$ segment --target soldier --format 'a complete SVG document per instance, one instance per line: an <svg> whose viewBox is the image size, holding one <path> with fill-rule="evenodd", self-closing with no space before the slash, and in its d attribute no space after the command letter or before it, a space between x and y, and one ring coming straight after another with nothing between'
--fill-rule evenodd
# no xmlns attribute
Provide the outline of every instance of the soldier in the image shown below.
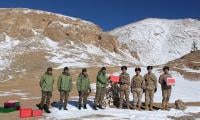
<svg viewBox="0 0 200 120"><path fill-rule="evenodd" d="M59 110L61 110L63 106L64 110L68 110L67 107L67 105L69 93L71 91L72 87L72 77L70 75L68 67L65 67L63 73L59 76L57 84L58 90L60 93L60 103Z"/></svg>
<svg viewBox="0 0 200 120"><path fill-rule="evenodd" d="M99 72L98 71L96 86L96 92L94 104L94 110L97 110L96 106L97 107L101 108L99 109L104 109L102 106L102 105L106 91L106 87L108 79L106 75L106 68L104 67L103 66Z"/></svg>
<svg viewBox="0 0 200 120"><path fill-rule="evenodd" d="M122 108L123 104L123 102L124 96L125 96L127 107L128 110L129 108L129 91L130 81L130 77L128 73L125 71L127 71L127 67L126 66L122 66L121 69L122 73L121 73L119 78L120 90L120 103L119 108Z"/></svg>
<svg viewBox="0 0 200 120"><path fill-rule="evenodd" d="M52 95L54 80L52 70L52 68L50 67L48 67L46 73L41 77L40 81L40 85L42 92L42 94L41 103L36 105L38 108L42 110L44 107L45 112L50 113L51 113L49 109L50 101L50 97L51 99Z"/></svg>
<svg viewBox="0 0 200 120"><path fill-rule="evenodd" d="M164 66L163 69L164 73L160 75L159 79L159 83L161 84L162 93L163 99L162 100L162 104L163 110L168 110L168 104L171 94L172 86L171 85L167 85L167 78L171 78L172 77L169 73L169 67L168 66Z"/></svg>
<svg viewBox="0 0 200 120"><path fill-rule="evenodd" d="M131 91L133 95L134 101L133 100L134 104L134 109L138 108L136 109L140 110L141 108L141 104L142 94L145 87L145 83L144 78L140 75L141 69L142 68L135 68L136 75L134 76L133 77L131 81Z"/></svg>
<svg viewBox="0 0 200 120"><path fill-rule="evenodd" d="M153 109L153 100L154 94L157 90L157 79L154 73L152 73L153 66L147 66L147 69L148 73L144 75L145 83L145 100L146 110L147 110L149 109L149 105L150 107L151 112Z"/></svg>
<svg viewBox="0 0 200 120"><path fill-rule="evenodd" d="M83 108L86 109L87 109L86 104L88 95L90 94L88 93L91 93L90 81L87 73L87 69L85 68L83 68L82 71L79 76L77 80L77 88L79 96L79 105L78 107L80 111L82 104L83 101Z"/></svg>

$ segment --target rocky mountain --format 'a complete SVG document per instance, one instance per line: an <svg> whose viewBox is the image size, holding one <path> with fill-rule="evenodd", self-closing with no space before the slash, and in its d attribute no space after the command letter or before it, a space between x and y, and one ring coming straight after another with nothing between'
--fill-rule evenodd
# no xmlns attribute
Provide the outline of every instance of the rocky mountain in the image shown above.
<svg viewBox="0 0 200 120"><path fill-rule="evenodd" d="M184 55L190 52L191 50L193 41L196 42L198 47L200 48L200 22L199 20L191 19L169 20L165 19L160 19L150 18L138 22L129 24L115 29L109 32L110 34L115 36L119 42L122 48L127 48L130 54L134 57L136 57L139 62L143 65L154 65L167 63L169 61L179 58Z"/></svg>
<svg viewBox="0 0 200 120"><path fill-rule="evenodd" d="M120 45L119 44L115 37L112 36L107 33L103 32L101 28L93 23L81 19L43 11L17 8L18 9L0 9L0 52L1 50L0 59L0 79L3 80L12 79L14 75L22 75L22 73L26 73L28 71L33 71L44 70L48 66L52 66L59 69L65 66L75 67L94 66L110 65L133 64L135 59L132 56L128 55L121 50L116 47Z"/></svg>

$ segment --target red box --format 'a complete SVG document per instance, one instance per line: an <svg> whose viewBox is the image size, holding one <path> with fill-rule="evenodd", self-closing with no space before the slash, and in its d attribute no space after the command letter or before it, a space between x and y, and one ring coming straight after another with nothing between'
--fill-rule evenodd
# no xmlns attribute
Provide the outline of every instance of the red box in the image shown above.
<svg viewBox="0 0 200 120"><path fill-rule="evenodd" d="M20 118L32 117L32 109L27 108L25 109L20 109Z"/></svg>
<svg viewBox="0 0 200 120"><path fill-rule="evenodd" d="M167 78L167 85L175 85L176 81L175 78Z"/></svg>
<svg viewBox="0 0 200 120"><path fill-rule="evenodd" d="M115 75L110 75L110 80L113 82L119 82L119 76Z"/></svg>
<svg viewBox="0 0 200 120"><path fill-rule="evenodd" d="M43 111L41 110L33 110L32 112L32 116L35 117L42 116Z"/></svg>

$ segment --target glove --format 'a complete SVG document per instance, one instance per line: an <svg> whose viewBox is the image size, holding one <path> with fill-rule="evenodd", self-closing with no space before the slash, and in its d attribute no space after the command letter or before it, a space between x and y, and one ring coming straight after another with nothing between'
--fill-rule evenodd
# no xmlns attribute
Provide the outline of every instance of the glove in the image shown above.
<svg viewBox="0 0 200 120"><path fill-rule="evenodd" d="M157 91L157 88L156 87L154 93L158 92Z"/></svg>
<svg viewBox="0 0 200 120"><path fill-rule="evenodd" d="M89 93L91 93L91 88L89 88Z"/></svg>
<svg viewBox="0 0 200 120"><path fill-rule="evenodd" d="M81 91L78 91L78 94L81 94Z"/></svg>

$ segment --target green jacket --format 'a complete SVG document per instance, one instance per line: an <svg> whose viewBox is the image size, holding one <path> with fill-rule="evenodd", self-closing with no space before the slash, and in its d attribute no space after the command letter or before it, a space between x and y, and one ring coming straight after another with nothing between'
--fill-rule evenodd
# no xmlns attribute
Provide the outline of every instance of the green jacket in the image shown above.
<svg viewBox="0 0 200 120"><path fill-rule="evenodd" d="M76 85L77 83L77 90L80 91L84 91L90 89L90 81L87 74L87 76L85 76L81 73L78 78L77 81Z"/></svg>
<svg viewBox="0 0 200 120"><path fill-rule="evenodd" d="M46 73L41 77L40 82L40 86L43 92L44 91L53 91L53 87L54 81L53 75L49 75Z"/></svg>
<svg viewBox="0 0 200 120"><path fill-rule="evenodd" d="M72 77L70 75L66 75L62 73L59 77L58 79L57 86L59 91L61 91L61 90L70 92L72 88Z"/></svg>
<svg viewBox="0 0 200 120"><path fill-rule="evenodd" d="M97 80L96 85L97 87L101 87L105 88L107 84L108 78L107 80L106 74L102 73L104 72L99 71L97 76Z"/></svg>

